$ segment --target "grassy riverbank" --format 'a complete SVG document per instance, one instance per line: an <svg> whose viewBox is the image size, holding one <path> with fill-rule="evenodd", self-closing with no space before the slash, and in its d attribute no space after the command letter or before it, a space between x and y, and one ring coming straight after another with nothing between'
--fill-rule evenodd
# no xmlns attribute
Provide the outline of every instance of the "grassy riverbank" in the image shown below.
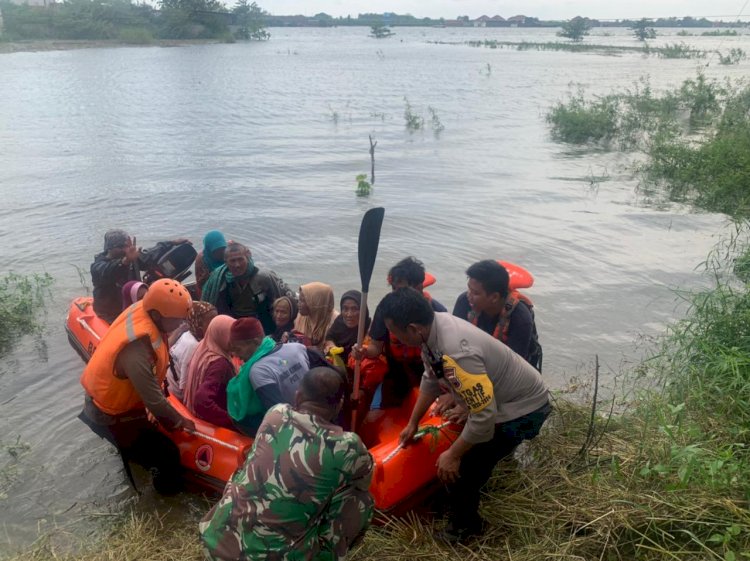
<svg viewBox="0 0 750 561"><path fill-rule="evenodd" d="M556 393L554 413L540 436L528 446L528 462L507 461L499 465L483 497L481 512L490 524L484 538L456 550L435 541L435 531L441 527L443 519L424 516L388 520L384 525L372 528L350 558L368 560L399 559L445 560L459 555L472 560L606 559L611 560L740 560L750 552L750 456L747 446L750 420L750 293L746 281L750 279L748 229L739 227L736 235L707 259L706 267L715 283L704 291L683 295L692 304L687 318L671 326L651 357L632 372L615 401L597 400L595 383L571 385L570 390ZM17 561L65 560L70 561L201 560L196 514L186 514L182 520L166 519L155 514L141 517L126 515L98 543L74 543L53 534L45 537L27 551L10 559Z"/></svg>

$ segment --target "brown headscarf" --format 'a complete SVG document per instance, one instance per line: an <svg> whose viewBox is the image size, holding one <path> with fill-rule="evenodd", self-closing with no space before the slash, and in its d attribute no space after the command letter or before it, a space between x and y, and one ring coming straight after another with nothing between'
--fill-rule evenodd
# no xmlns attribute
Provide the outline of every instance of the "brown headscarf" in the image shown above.
<svg viewBox="0 0 750 561"><path fill-rule="evenodd" d="M226 315L218 315L210 322L205 336L196 349L191 360L188 370L185 389L184 404L195 415L195 397L204 380L205 373L209 365L218 359L224 358L231 363L230 344L231 327L235 323L235 319Z"/></svg>
<svg viewBox="0 0 750 561"><path fill-rule="evenodd" d="M310 314L306 316L299 314L295 322L295 329L311 340L312 345L322 350L327 332L338 314L334 308L334 294L331 286L320 282L311 282L300 287L300 291L303 295Z"/></svg>
<svg viewBox="0 0 750 561"><path fill-rule="evenodd" d="M213 304L203 301L193 301L191 310L186 321L188 325L189 330L199 342L202 338L200 331L202 327L206 315L217 310Z"/></svg>

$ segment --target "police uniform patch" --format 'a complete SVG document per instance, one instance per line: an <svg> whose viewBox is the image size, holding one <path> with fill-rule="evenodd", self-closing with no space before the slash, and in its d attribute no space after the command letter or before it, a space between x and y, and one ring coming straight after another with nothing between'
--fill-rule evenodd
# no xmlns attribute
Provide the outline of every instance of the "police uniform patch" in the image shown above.
<svg viewBox="0 0 750 561"><path fill-rule="evenodd" d="M494 398L494 391L492 382L489 378L486 373L475 374L469 373L464 370L458 365L456 361L447 355L443 355L445 377L451 384L457 393L459 393L465 402L470 412L476 413L482 410L490 404Z"/></svg>

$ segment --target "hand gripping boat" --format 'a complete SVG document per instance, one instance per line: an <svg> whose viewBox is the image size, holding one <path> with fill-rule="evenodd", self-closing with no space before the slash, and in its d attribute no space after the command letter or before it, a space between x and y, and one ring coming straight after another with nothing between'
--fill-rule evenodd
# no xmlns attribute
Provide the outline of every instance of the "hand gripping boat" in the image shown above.
<svg viewBox="0 0 750 561"><path fill-rule="evenodd" d="M399 408L385 410L378 422L362 424L360 435L374 458L375 468L371 489L377 508L385 512L398 512L413 504L436 483L436 463L438 456L450 446L460 432L460 427L445 422L441 417L427 413L419 425L418 441L405 448L399 446L398 438L401 430L406 426L418 393L416 389ZM222 490L226 482L243 463L252 445L253 439L228 429L216 426L193 416L176 397L170 395L166 398L180 414L194 421L197 430L189 432L184 431L164 432L178 447L182 465L190 479L210 488ZM88 361L108 328L108 324L94 313L92 297L78 297L71 303L66 322L66 329L70 343L84 361Z"/></svg>
<svg viewBox="0 0 750 561"><path fill-rule="evenodd" d="M376 422L363 422L358 432L374 458L375 467L371 489L377 508L384 512L402 512L416 503L437 484L436 462L439 455L449 448L460 432L461 427L451 424L429 411L420 422L416 442L404 448L399 445L398 435L407 424L418 394L416 388L399 408L384 409L381 417ZM194 421L197 430L189 432L184 431L164 432L178 447L182 466L193 481L221 491L226 482L243 463L252 445L253 439L228 429L216 426L193 416L175 396L168 395L169 402L180 414ZM86 363L110 325L94 314L92 297L78 297L71 302L65 325L69 342ZM511 290L530 287L535 282L530 273L521 267L505 261L499 261L509 272ZM431 274L426 285L435 283Z"/></svg>

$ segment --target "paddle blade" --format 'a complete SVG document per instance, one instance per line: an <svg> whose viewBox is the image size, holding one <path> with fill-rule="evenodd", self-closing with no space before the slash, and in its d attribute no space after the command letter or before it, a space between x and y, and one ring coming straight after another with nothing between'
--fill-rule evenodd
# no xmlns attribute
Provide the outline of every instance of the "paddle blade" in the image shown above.
<svg viewBox="0 0 750 561"><path fill-rule="evenodd" d="M382 225L385 209L381 207L369 209L364 215L359 234L358 249L359 267L363 294L369 292L369 286L373 271L377 253Z"/></svg>

